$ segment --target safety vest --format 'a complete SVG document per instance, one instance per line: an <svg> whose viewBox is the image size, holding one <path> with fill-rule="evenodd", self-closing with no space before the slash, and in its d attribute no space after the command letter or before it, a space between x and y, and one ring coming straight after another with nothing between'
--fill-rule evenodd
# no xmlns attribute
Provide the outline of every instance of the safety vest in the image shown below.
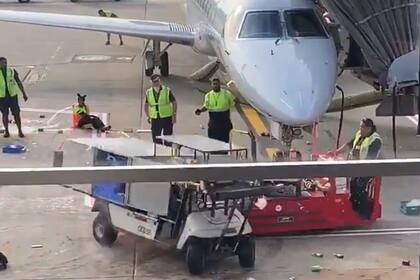
<svg viewBox="0 0 420 280"><path fill-rule="evenodd" d="M75 105L73 107L73 112L78 115L87 114L87 111L85 106Z"/></svg>
<svg viewBox="0 0 420 280"><path fill-rule="evenodd" d="M378 133L374 132L369 136L364 139L360 145L360 159L362 160L367 159L368 151L371 144L377 139L378 139L381 141L382 141ZM360 129L356 134L353 143L353 148L352 150L356 149L361 136ZM377 158L378 157L380 152L379 151L376 157Z"/></svg>
<svg viewBox="0 0 420 280"><path fill-rule="evenodd" d="M162 86L158 96L158 100L156 100L154 94L154 90L153 88L149 88L146 93L146 96L148 105L149 117L152 119L157 119L159 114L159 118L164 118L171 117L173 114L173 108L170 99L170 90L167 86Z"/></svg>
<svg viewBox="0 0 420 280"><path fill-rule="evenodd" d="M104 13L106 17L112 17L113 14L114 13L108 10L103 10Z"/></svg>
<svg viewBox="0 0 420 280"><path fill-rule="evenodd" d="M18 92L18 89L17 84L14 77L14 69L7 67L6 74L6 80L9 93L11 97L16 96ZM1 77L0 78L0 98L5 98L6 96L6 85L5 80L3 76L3 73L0 73Z"/></svg>
<svg viewBox="0 0 420 280"><path fill-rule="evenodd" d="M233 102L233 98L231 94L228 90L222 89L218 92L216 92L213 90L211 91L206 94L205 99L204 105L210 113L211 112L222 112L230 110L230 108L234 105Z"/></svg>

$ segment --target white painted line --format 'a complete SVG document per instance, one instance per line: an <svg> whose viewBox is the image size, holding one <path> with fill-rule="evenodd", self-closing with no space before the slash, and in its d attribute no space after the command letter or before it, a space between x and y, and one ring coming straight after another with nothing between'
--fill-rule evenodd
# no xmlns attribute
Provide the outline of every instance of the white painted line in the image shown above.
<svg viewBox="0 0 420 280"><path fill-rule="evenodd" d="M50 109L46 109L32 108L21 108L21 111L27 112L31 112L48 113L55 113L61 110ZM93 112L90 114L98 116L103 116L109 113ZM74 113L70 110L66 111L60 112L60 114L72 114Z"/></svg>
<svg viewBox="0 0 420 280"><path fill-rule="evenodd" d="M414 115L416 116L407 116L407 117L417 128L419 120L419 119L418 115Z"/></svg>
<svg viewBox="0 0 420 280"><path fill-rule="evenodd" d="M358 230L353 230L333 231L329 233L321 234L306 234L290 236L280 236L277 238L284 239L295 239L318 238L341 237L356 237L369 236L392 235L405 235L420 234L420 228L383 228L385 229L380 229Z"/></svg>

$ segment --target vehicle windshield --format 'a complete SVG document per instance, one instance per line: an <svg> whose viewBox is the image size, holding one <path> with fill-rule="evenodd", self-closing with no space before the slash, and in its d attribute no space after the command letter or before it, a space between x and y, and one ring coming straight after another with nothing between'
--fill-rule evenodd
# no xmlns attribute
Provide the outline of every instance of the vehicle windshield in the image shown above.
<svg viewBox="0 0 420 280"><path fill-rule="evenodd" d="M288 35L291 37L327 37L327 35L319 20L316 15L314 11L309 9L307 10L293 10L285 12L285 17L287 28Z"/></svg>
<svg viewBox="0 0 420 280"><path fill-rule="evenodd" d="M258 11L256 12L250 12L246 15L239 37L242 38L278 38L282 36L282 31L280 17L280 13L277 11Z"/></svg>

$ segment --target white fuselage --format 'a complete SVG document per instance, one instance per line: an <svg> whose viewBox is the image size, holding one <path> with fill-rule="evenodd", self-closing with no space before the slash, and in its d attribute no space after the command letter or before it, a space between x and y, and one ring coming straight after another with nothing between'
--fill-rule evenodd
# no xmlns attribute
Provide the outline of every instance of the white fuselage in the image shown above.
<svg viewBox="0 0 420 280"><path fill-rule="evenodd" d="M289 17L289 12L298 11L314 11L313 1L308 0L187 0L187 16L190 24L194 24L196 31L194 48L197 52L216 57L221 62L240 93L253 107L273 121L288 125L297 126L311 124L322 114L326 111L335 91L337 57L334 43L321 24L320 18L316 18L324 34L319 36L300 33L291 34L291 29L296 26L307 30L305 17ZM281 33L277 36L268 36L262 33L255 33L255 36L243 36L248 12L251 21L247 28L252 29L260 24L257 20L252 22L250 17L261 12L278 14ZM260 32L266 28L273 30L269 22L262 22Z"/></svg>

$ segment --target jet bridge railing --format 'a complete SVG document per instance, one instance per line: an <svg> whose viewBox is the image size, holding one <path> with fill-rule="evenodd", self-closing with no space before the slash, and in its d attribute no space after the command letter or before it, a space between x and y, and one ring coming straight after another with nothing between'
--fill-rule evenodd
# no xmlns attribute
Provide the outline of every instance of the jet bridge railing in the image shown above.
<svg viewBox="0 0 420 280"><path fill-rule="evenodd" d="M126 166L108 167L71 167L37 168L0 168L0 185L33 185L84 184L107 181L128 182L197 181L203 180L212 181L235 180L279 179L300 178L333 177L393 176L411 176L420 175L420 159L392 159L388 160L346 161L325 161L319 162L313 161L289 162L218 164L180 165Z"/></svg>

